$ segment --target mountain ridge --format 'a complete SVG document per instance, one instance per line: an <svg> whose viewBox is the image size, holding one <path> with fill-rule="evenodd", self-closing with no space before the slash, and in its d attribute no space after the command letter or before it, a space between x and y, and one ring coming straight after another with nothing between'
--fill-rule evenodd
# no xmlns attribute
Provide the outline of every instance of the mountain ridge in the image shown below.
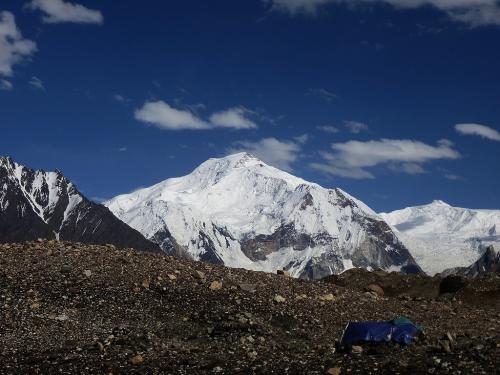
<svg viewBox="0 0 500 375"><path fill-rule="evenodd" d="M432 275L453 268L468 267L479 259L484 253L489 245L500 246L500 210L478 209L471 209L452 206L442 201L434 201L429 204L406 208L379 215L397 232L398 236L410 251L424 271Z"/></svg>

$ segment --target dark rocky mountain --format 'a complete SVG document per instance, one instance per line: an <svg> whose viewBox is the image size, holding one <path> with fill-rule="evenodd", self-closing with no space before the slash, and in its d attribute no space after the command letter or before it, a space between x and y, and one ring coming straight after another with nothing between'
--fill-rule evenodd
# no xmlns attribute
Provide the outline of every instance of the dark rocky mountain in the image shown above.
<svg viewBox="0 0 500 375"><path fill-rule="evenodd" d="M160 251L158 245L146 240L141 234L118 219L104 206L91 201L81 194L73 183L63 176L60 171L48 172L26 168L7 157L0 157L0 242L4 243L25 241L40 238L63 240L93 244L111 244L121 247L131 247L143 250Z"/></svg>

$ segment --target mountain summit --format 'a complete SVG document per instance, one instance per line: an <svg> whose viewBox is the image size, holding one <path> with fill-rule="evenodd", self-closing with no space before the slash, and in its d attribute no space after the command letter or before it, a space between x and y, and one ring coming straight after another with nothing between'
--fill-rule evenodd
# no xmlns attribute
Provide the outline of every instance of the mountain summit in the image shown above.
<svg viewBox="0 0 500 375"><path fill-rule="evenodd" d="M118 219L105 207L90 201L81 194L73 183L64 177L60 171L48 172L41 170L34 170L24 167L8 157L0 157L0 242L19 242L41 238L63 240L93 244L112 244L123 247L131 247L147 250L159 250L158 246L147 240L139 233Z"/></svg>
<svg viewBox="0 0 500 375"><path fill-rule="evenodd" d="M340 189L326 189L268 165L249 153L239 153L221 158L207 160L187 176L168 179L151 187L138 190L132 193L119 196L105 203L116 216L157 244L166 252L186 255L194 259L236 267L272 272L278 269L287 269L295 277L318 278L356 267L413 272L420 271L413 258L388 225L370 208Z"/></svg>

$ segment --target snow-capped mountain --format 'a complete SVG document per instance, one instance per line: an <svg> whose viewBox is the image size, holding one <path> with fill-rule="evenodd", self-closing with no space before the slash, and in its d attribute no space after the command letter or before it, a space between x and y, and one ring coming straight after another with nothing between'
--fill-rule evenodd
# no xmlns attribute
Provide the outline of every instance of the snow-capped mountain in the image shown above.
<svg viewBox="0 0 500 375"><path fill-rule="evenodd" d="M407 272L420 272L419 268L410 254L388 225L366 205L339 189L330 190L301 179L268 165L247 153L241 153L218 159L209 159L187 176L168 179L151 187L142 189L129 194L119 196L105 203L116 216L140 232L147 238L159 244L165 252L188 255L194 259L249 269L273 272L279 269L287 269L295 277L318 278L340 272L353 267L377 268Z"/></svg>
<svg viewBox="0 0 500 375"><path fill-rule="evenodd" d="M467 267L477 261L485 251L487 246L494 245L497 249L500 245L500 210L479 210L453 207L442 201L435 201L430 204L421 206L407 208L389 213L382 213L381 217L385 219L387 223L393 227L399 237L425 272L431 275L438 273L450 268Z"/></svg>
<svg viewBox="0 0 500 375"><path fill-rule="evenodd" d="M113 244L118 246L160 251L158 246L147 240L138 232L119 220L105 207L90 201L83 196L74 185L58 171L53 172L37 171L25 167L6 157L0 157L0 242L18 242L40 238L65 240L93 244Z"/></svg>

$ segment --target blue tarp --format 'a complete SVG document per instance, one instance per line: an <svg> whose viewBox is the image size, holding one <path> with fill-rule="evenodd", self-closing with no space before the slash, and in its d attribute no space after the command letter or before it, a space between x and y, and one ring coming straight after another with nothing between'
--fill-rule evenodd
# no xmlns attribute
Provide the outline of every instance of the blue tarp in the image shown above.
<svg viewBox="0 0 500 375"><path fill-rule="evenodd" d="M352 345L357 343L368 342L391 342L410 344L414 337L418 336L423 329L404 317L399 317L391 321L373 322L350 322L344 331L341 342L342 346Z"/></svg>

